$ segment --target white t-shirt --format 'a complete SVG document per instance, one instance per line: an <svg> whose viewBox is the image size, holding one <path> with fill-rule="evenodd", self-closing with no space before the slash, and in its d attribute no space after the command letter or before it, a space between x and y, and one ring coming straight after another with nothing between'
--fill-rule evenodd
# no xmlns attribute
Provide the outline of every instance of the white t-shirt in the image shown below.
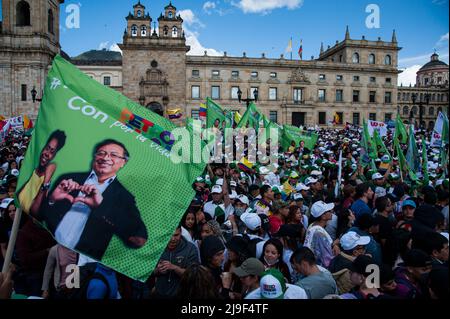
<svg viewBox="0 0 450 319"><path fill-rule="evenodd" d="M205 203L204 208L204 212L209 214L214 220L215 216L215 212L216 208L220 206L221 208L225 213L225 220L227 220L229 216L233 214L234 210L233 206L231 205L230 205L227 207L225 207L224 203L218 205L213 203L213 201L208 201L210 202Z"/></svg>

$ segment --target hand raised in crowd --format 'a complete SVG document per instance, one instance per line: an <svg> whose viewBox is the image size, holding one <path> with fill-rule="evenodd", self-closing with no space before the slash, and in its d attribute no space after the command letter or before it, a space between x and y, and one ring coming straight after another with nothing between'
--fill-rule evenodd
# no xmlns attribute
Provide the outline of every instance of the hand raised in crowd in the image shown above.
<svg viewBox="0 0 450 319"><path fill-rule="evenodd" d="M56 188L53 192L50 197L50 200L56 202L61 201L66 199L72 203L74 202L74 197L69 194L73 191L79 190L80 189L80 185L76 182L75 182L71 179L67 180L63 180Z"/></svg>
<svg viewBox="0 0 450 319"><path fill-rule="evenodd" d="M80 196L74 199L74 202L79 202L83 203L87 205L91 208L93 209L99 207L103 201L103 197L99 190L97 189L95 185L82 185L79 190L86 195L85 196L85 197Z"/></svg>
<svg viewBox="0 0 450 319"><path fill-rule="evenodd" d="M12 278L15 271L16 270L14 265L12 264L11 264L7 273L6 274L2 273L0 273L0 300L10 299L13 291L14 282L13 282Z"/></svg>

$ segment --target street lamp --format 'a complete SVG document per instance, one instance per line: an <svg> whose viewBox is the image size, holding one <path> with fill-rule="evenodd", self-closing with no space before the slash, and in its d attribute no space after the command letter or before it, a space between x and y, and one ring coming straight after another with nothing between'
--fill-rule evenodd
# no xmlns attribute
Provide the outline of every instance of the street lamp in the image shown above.
<svg viewBox="0 0 450 319"><path fill-rule="evenodd" d="M40 102L43 100L38 98L37 97L37 92L35 86L34 85L32 91L31 89L32 100L34 104L36 101Z"/></svg>
<svg viewBox="0 0 450 319"><path fill-rule="evenodd" d="M254 98L252 99L248 97L246 99L242 99L242 95L243 93L240 88L239 86L238 88L238 92L237 92L239 103L244 102L246 102L248 108L251 102L256 102L258 101L259 93L257 87L254 91L253 94ZM248 91L247 89L247 96L249 96Z"/></svg>

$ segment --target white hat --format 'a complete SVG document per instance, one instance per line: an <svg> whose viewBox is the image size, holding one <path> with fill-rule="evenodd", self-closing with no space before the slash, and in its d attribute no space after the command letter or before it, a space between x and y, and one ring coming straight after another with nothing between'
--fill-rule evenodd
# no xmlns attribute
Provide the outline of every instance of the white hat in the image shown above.
<svg viewBox="0 0 450 319"><path fill-rule="evenodd" d="M249 208L247 211L240 216L241 221L246 225L246 227L253 231L260 227L261 227L261 219L258 214L255 213L254 210L253 210Z"/></svg>
<svg viewBox="0 0 450 319"><path fill-rule="evenodd" d="M308 177L305 181L305 185L307 186L311 184L313 184L317 182L318 182L318 180L312 177Z"/></svg>
<svg viewBox="0 0 450 319"><path fill-rule="evenodd" d="M259 174L262 175L266 175L270 173L270 171L267 167L263 166L262 165L259 169Z"/></svg>
<svg viewBox="0 0 450 319"><path fill-rule="evenodd" d="M300 183L296 185L296 191L300 192L300 191L304 190L308 190L311 188L302 183Z"/></svg>
<svg viewBox="0 0 450 319"><path fill-rule="evenodd" d="M375 192L375 193L377 196L378 197L382 197L386 196L387 192L386 194L386 189L385 189L382 187L376 187Z"/></svg>
<svg viewBox="0 0 450 319"><path fill-rule="evenodd" d="M215 184L216 185L223 186L224 180L220 178L219 180L218 178Z"/></svg>
<svg viewBox="0 0 450 319"><path fill-rule="evenodd" d="M370 241L371 240L369 236L361 236L355 232L354 231L350 231L342 236L340 240L340 244L343 250L345 251L349 251L353 249L358 246L363 246L367 245Z"/></svg>
<svg viewBox="0 0 450 319"><path fill-rule="evenodd" d="M321 176L322 174L322 172L318 170L314 170L309 174L312 176Z"/></svg>
<svg viewBox="0 0 450 319"><path fill-rule="evenodd" d="M14 199L10 198L5 198L5 200L4 198L0 204L0 208L5 209L10 205L10 203L14 201Z"/></svg>
<svg viewBox="0 0 450 319"><path fill-rule="evenodd" d="M436 181L436 186L442 185L444 180L442 179L440 179Z"/></svg>
<svg viewBox="0 0 450 319"><path fill-rule="evenodd" d="M19 170L15 169L12 169L10 174L16 177L18 177L20 173Z"/></svg>
<svg viewBox="0 0 450 319"><path fill-rule="evenodd" d="M223 191L221 186L217 185L214 185L212 188L211 192L212 194L217 193L222 193L222 191Z"/></svg>
<svg viewBox="0 0 450 319"><path fill-rule="evenodd" d="M230 186L233 187L237 187L237 183L234 181L230 181Z"/></svg>
<svg viewBox="0 0 450 319"><path fill-rule="evenodd" d="M302 195L299 193L295 193L293 196L294 201L301 200L303 200L304 199Z"/></svg>
<svg viewBox="0 0 450 319"><path fill-rule="evenodd" d="M313 204L311 208L311 215L316 218L320 217L321 216L325 213L334 209L335 205L334 203L326 204L326 203L322 201L318 201Z"/></svg>
<svg viewBox="0 0 450 319"><path fill-rule="evenodd" d="M249 200L247 196L243 195L239 195L236 199L242 203L247 205L248 207L249 203Z"/></svg>
<svg viewBox="0 0 450 319"><path fill-rule="evenodd" d="M229 196L230 199L234 199L238 198L238 196L237 192L233 190Z"/></svg>
<svg viewBox="0 0 450 319"><path fill-rule="evenodd" d="M378 173L373 174L372 176L372 180L381 179L384 177L384 176L377 172Z"/></svg>

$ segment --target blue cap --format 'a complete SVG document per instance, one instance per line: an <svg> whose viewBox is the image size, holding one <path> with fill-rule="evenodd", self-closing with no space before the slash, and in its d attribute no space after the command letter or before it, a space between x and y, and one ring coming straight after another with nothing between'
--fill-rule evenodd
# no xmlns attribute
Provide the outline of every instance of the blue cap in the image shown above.
<svg viewBox="0 0 450 319"><path fill-rule="evenodd" d="M412 200L405 200L402 205L402 208L406 206L410 206L414 208L416 208L416 203Z"/></svg>

